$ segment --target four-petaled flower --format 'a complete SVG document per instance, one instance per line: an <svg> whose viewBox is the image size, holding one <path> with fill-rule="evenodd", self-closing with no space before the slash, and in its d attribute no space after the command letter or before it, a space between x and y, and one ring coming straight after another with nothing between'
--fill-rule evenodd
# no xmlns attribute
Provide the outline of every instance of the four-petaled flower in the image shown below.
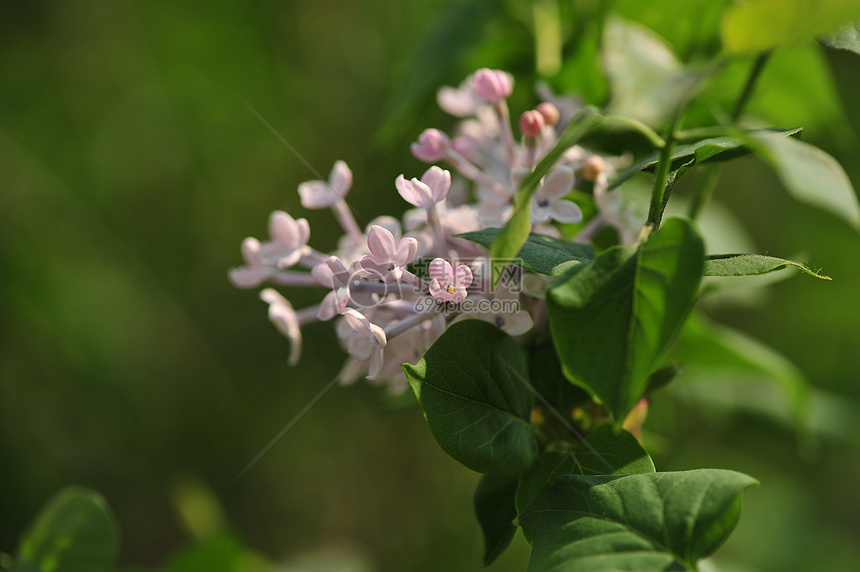
<svg viewBox="0 0 860 572"><path fill-rule="evenodd" d="M425 172L420 180L413 178L407 181L402 174L395 181L396 188L403 199L417 207L428 208L445 199L451 186L451 175L449 171L441 169L437 166L432 166Z"/></svg>
<svg viewBox="0 0 860 572"><path fill-rule="evenodd" d="M269 225L269 232L273 241L261 244L260 254L264 260L275 260L278 268L289 268L293 266L299 261L308 242L310 233L309 225L306 219L293 219L288 213L281 211L275 211L270 214Z"/></svg>
<svg viewBox="0 0 860 572"><path fill-rule="evenodd" d="M372 323L363 315L350 307L343 311L343 316L352 330L347 340L348 352L357 360L368 363L368 373L367 378L373 380L379 375L383 365L383 350L387 343L386 335L382 328Z"/></svg>
<svg viewBox="0 0 860 572"><path fill-rule="evenodd" d="M340 160L335 163L330 175L328 182L317 180L303 182L298 187L302 206L311 209L330 207L345 198L352 185L352 173L345 162Z"/></svg>
<svg viewBox="0 0 860 572"><path fill-rule="evenodd" d="M432 280L429 286L429 294L438 301L450 302L456 304L462 302L467 296L466 288L472 283L473 277L471 269L466 265L458 265L455 270L450 263L441 258L435 258L429 265L429 273Z"/></svg>
<svg viewBox="0 0 860 572"><path fill-rule="evenodd" d="M291 343L291 348L288 363L294 366L298 361L300 356L302 340L298 317L291 304L282 295L272 288L266 288L260 292L260 298L269 304L268 315L269 319L276 327Z"/></svg>
<svg viewBox="0 0 860 572"><path fill-rule="evenodd" d="M418 249L418 241L411 237L403 237L397 243L392 232L380 225L373 225L368 232L367 245L372 254L363 256L360 260L360 267L372 276L380 278L385 282L399 281L403 274L403 267L415 257Z"/></svg>
<svg viewBox="0 0 860 572"><path fill-rule="evenodd" d="M331 256L322 263L315 266L312 271L313 278L323 286L331 287L332 291L327 294L321 303L317 317L322 321L331 320L335 315L342 314L346 308L350 298L349 286L350 274L343 262L337 256Z"/></svg>
<svg viewBox="0 0 860 572"><path fill-rule="evenodd" d="M532 196L530 207L531 223L536 224L544 222L551 218L561 223L576 223L582 220L583 214L578 205L570 201L561 199L570 192L574 183L574 173L570 167L558 166L552 169Z"/></svg>

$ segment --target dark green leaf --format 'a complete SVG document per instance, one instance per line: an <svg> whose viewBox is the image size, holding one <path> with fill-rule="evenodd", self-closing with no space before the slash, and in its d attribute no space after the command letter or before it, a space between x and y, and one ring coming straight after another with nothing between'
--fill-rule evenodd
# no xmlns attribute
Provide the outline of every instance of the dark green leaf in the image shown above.
<svg viewBox="0 0 860 572"><path fill-rule="evenodd" d="M117 553L117 533L109 507L103 497L96 492L79 486L68 486L54 495L42 509L32 527L25 535L20 544L20 559L17 565L20 570L34 569L42 571L59 570L65 572L107 572L111 570Z"/></svg>
<svg viewBox="0 0 860 572"><path fill-rule="evenodd" d="M848 51L860 55L860 21L857 21L852 24L838 31L820 39L822 44L833 49Z"/></svg>
<svg viewBox="0 0 860 572"><path fill-rule="evenodd" d="M619 247L607 250L589 264L577 267L551 285L548 291L548 314L554 342L568 378L585 388L601 401L619 423L642 395L657 361L679 330L696 296L703 268L704 244L688 220L670 218L648 241L635 251Z"/></svg>
<svg viewBox="0 0 860 572"><path fill-rule="evenodd" d="M476 514L483 533L485 542L484 565L489 565L508 547L516 532L517 528L514 522L517 515L514 498L519 480L517 477L506 477L491 475L484 475L475 491L474 502Z"/></svg>
<svg viewBox="0 0 860 572"><path fill-rule="evenodd" d="M537 441L532 433L529 421L534 395L527 384L528 376L525 356L513 339L495 326L481 320L465 320L451 326L431 347L417 365L404 364L403 368L431 430L438 443L449 455L474 471L497 475L517 476L528 470L537 457Z"/></svg>
<svg viewBox="0 0 860 572"><path fill-rule="evenodd" d="M708 276L748 276L761 275L791 267L796 268L812 276L829 281L829 277L816 273L803 264L779 258L762 255L746 254L709 255L705 261L703 275Z"/></svg>
<svg viewBox="0 0 860 572"><path fill-rule="evenodd" d="M693 143L678 145L673 152L671 170L676 171L683 166L693 162L687 169L705 162L725 161L751 153L746 140L738 137L726 135L704 139ZM632 176L642 171L654 172L660 158L658 153L653 153L637 161L620 173L610 182L609 187L614 188ZM767 133L773 133L787 137L794 136L801 132L802 128L795 128L782 130L761 130Z"/></svg>
<svg viewBox="0 0 860 572"><path fill-rule="evenodd" d="M530 211L530 201L532 194L536 191L540 179L547 174L567 149L577 142L600 117L600 113L595 107L585 107L570 122L556 144L544 157L538 164L533 172L522 181L513 205L514 214L493 242L490 248L490 255L492 259L511 259L515 257L528 238L531 226ZM492 278L493 286L497 283L502 274Z"/></svg>
<svg viewBox="0 0 860 572"><path fill-rule="evenodd" d="M589 245L577 244L538 234L529 234L527 239L514 258L513 262L525 269L547 275L558 276L578 264L592 260L595 255L594 248ZM488 249L503 230L496 228L489 228L483 230L464 233L456 236L478 243Z"/></svg>
<svg viewBox="0 0 860 572"><path fill-rule="evenodd" d="M732 531L740 515L742 490L757 483L752 477L731 471L709 469L693 471L641 474L625 476L594 476L558 475L538 493L518 519L533 547L529 570L535 572L645 570L694 570L698 560L713 553Z"/></svg>
<svg viewBox="0 0 860 572"><path fill-rule="evenodd" d="M588 434L587 438L574 449L562 451L550 451L542 454L530 471L521 477L516 496L516 507L519 512L523 512L535 495L556 476L561 474L594 475L629 475L655 472L655 468L649 456L636 437L626 430L614 427L611 423L604 423L597 426Z"/></svg>
<svg viewBox="0 0 860 572"><path fill-rule="evenodd" d="M637 438L627 430L615 427L610 423L603 423L595 427L588 435L585 442L579 445L575 450L575 455L577 466L577 473L584 475L623 475L647 473L653 473L655 468L651 459Z"/></svg>
<svg viewBox="0 0 860 572"><path fill-rule="evenodd" d="M591 397L585 390L570 383L565 377L558 357L551 340L547 339L542 343L530 349L528 356L529 373L532 386L544 400L551 405L567 420L573 408L582 405L591 401Z"/></svg>
<svg viewBox="0 0 860 572"><path fill-rule="evenodd" d="M832 31L860 18L860 5L854 0L817 0L813 2L806 0L752 0L745 2L735 3L725 11L721 27L721 35L725 49L730 53L738 53L767 50L783 44L800 42Z"/></svg>

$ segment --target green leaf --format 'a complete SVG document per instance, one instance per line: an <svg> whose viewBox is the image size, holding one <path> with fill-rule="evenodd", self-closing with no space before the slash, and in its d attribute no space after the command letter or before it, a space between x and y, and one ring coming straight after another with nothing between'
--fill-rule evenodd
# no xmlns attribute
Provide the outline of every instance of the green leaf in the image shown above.
<svg viewBox="0 0 860 572"><path fill-rule="evenodd" d="M537 457L538 447L529 422L534 396L528 383L526 357L512 338L491 324L478 320L466 320L452 325L431 347L416 365L404 364L403 368L433 435L443 450L468 468L486 474L517 476L528 470Z"/></svg>
<svg viewBox="0 0 860 572"><path fill-rule="evenodd" d="M637 119L649 125L659 124L674 115L683 102L688 99L704 75L700 72L692 72L684 68L666 42L649 29L637 24L615 17L607 19L603 36L603 61L613 91L612 112Z"/></svg>
<svg viewBox="0 0 860 572"><path fill-rule="evenodd" d="M514 498L519 480L517 477L507 477L492 475L484 475L475 491L474 504L476 513L485 541L484 566L490 565L507 548L515 535L517 528L514 522L517 515Z"/></svg>
<svg viewBox="0 0 860 572"><path fill-rule="evenodd" d="M561 474L594 475L630 475L656 472L653 462L636 437L626 430L614 427L610 422L598 425L588 434L587 438L574 449L561 451L549 451L541 455L530 471L520 479L516 494L516 508L521 514L538 492L556 476Z"/></svg>
<svg viewBox="0 0 860 572"><path fill-rule="evenodd" d="M847 51L860 55L860 19L852 24L838 31L819 39L821 43L826 46L833 49Z"/></svg>
<svg viewBox="0 0 860 572"><path fill-rule="evenodd" d="M685 170L706 162L726 161L745 155L751 152L746 140L735 136L726 135L717 137L708 138L688 144L678 145L673 152L672 159L671 171L677 171L686 165ZM617 175L609 184L609 188L614 188L632 176L642 171L654 172L659 161L659 153L653 153L637 161ZM798 128L778 130L765 129L760 131L787 137L793 136L801 132L802 128ZM750 132L755 133L760 130Z"/></svg>
<svg viewBox="0 0 860 572"><path fill-rule="evenodd" d="M854 0L749 0L731 6L725 11L721 26L721 36L726 51L733 54L771 49L781 44L796 43L834 30L860 17L860 5Z"/></svg>
<svg viewBox="0 0 860 572"><path fill-rule="evenodd" d="M740 516L742 490L758 482L747 475L727 470L707 469L693 471L654 473L624 476L593 476L559 475L538 493L518 519L533 547L529 572L560 572L570 570L606 571L629 570L693 570L698 560L713 553L732 531Z"/></svg>
<svg viewBox="0 0 860 572"><path fill-rule="evenodd" d="M512 262L527 270L553 276L558 276L578 264L591 261L595 255L594 249L591 245L576 244L543 235L530 234ZM489 248L503 230L498 228L488 228L483 230L464 233L457 236Z"/></svg>
<svg viewBox="0 0 860 572"><path fill-rule="evenodd" d="M797 268L805 273L820 279L831 280L831 278L817 273L803 264L775 257L751 254L726 254L708 256L705 261L703 276L752 276L765 274L791 267Z"/></svg>
<svg viewBox="0 0 860 572"><path fill-rule="evenodd" d="M206 570L208 572L232 572L245 569L242 562L247 559L249 552L233 534L226 532L218 532L206 538L183 550L169 562L164 572L194 572Z"/></svg>
<svg viewBox="0 0 860 572"><path fill-rule="evenodd" d="M534 171L523 180L513 203L514 214L494 240L490 248L490 259L511 259L515 257L528 238L531 226L530 211L530 201L532 194L536 191L539 181L561 157L563 153L579 140L585 133L600 117L600 112L595 107L585 107L571 120L556 144L537 165ZM494 287L501 276L500 272L491 279Z"/></svg>
<svg viewBox="0 0 860 572"><path fill-rule="evenodd" d="M685 325L672 351L672 358L684 365L672 390L686 400L699 402L702 407L753 411L781 421L796 428L803 435L809 432L810 420L809 385L803 374L791 361L762 342L746 334L712 322L694 313Z"/></svg>
<svg viewBox="0 0 860 572"><path fill-rule="evenodd" d="M772 166L790 194L796 199L827 211L845 220L857 230L860 230L860 207L853 187L846 173L834 158L820 149L804 142L771 134L758 133L751 136L751 141L757 148L758 153Z"/></svg>
<svg viewBox="0 0 860 572"><path fill-rule="evenodd" d="M110 509L105 499L97 492L78 486L66 486L54 495L41 510L34 524L21 540L18 567L22 570L34 569L44 572L56 571L69 572L107 572L111 570L117 553L118 536Z"/></svg>
<svg viewBox="0 0 860 572"><path fill-rule="evenodd" d="M574 408L591 402L592 398L585 390L570 383L564 375L561 364L551 340L548 338L534 347L530 348L528 355L529 374L532 386L540 396L560 413L563 418L567 419ZM542 407L542 403L535 406ZM546 414L552 415L551 411Z"/></svg>
<svg viewBox="0 0 860 572"><path fill-rule="evenodd" d="M567 377L590 392L605 405L618 423L642 395L658 360L681 327L697 293L704 262L704 245L694 228L686 219L669 219L636 252L619 246L605 251L590 264L576 267L548 288L548 313L553 339Z"/></svg>

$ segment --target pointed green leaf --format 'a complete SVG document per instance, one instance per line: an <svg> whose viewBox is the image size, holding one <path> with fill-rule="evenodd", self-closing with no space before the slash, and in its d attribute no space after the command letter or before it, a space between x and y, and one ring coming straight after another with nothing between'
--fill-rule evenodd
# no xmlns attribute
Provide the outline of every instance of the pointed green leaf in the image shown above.
<svg viewBox="0 0 860 572"><path fill-rule="evenodd" d="M797 268L807 274L825 280L831 280L830 277L819 274L800 263L770 256L749 254L726 254L708 256L705 261L704 276L748 276L761 275L791 267Z"/></svg>
<svg viewBox="0 0 860 572"><path fill-rule="evenodd" d="M692 163L689 168L707 162L725 161L745 155L751 152L746 140L735 136L726 135L717 137L707 138L694 142L677 146L673 152L671 170L676 171L686 164ZM642 171L654 172L659 160L659 153L653 153L635 162L611 180L608 188L614 188L632 176ZM748 133L755 133L759 131L766 133L772 133L786 137L794 136L801 132L801 127L782 130L756 130Z"/></svg>
<svg viewBox="0 0 860 572"><path fill-rule="evenodd" d="M860 55L860 19L858 21L820 39L822 44L833 49L847 51Z"/></svg>
<svg viewBox="0 0 860 572"><path fill-rule="evenodd" d="M529 422L534 396L528 385L528 375L525 356L513 338L491 324L480 320L466 320L450 326L416 365L403 364L403 368L435 439L446 453L472 470L487 474L515 476L526 472L537 457L538 447Z"/></svg>
<svg viewBox="0 0 860 572"><path fill-rule="evenodd" d="M860 205L851 182L843 169L833 157L816 147L793 138L787 138L765 133L751 135L751 141L755 144L760 155L772 166L790 194L798 200L828 211L850 223L854 228L860 230Z"/></svg>
<svg viewBox="0 0 860 572"><path fill-rule="evenodd" d="M558 276L578 264L592 260L595 255L594 249L591 245L576 244L543 235L530 234L514 258L514 263L527 270L553 276ZM489 249L502 230L497 228L488 228L483 230L464 233L457 236L479 244Z"/></svg>
<svg viewBox="0 0 860 572"><path fill-rule="evenodd" d="M528 570L532 572L559 572L571 570L587 570L592 572L626 570L694 570L698 560L711 554L723 543L735 526L740 515L742 490L758 482L747 475L727 470L706 469L694 471L655 473L622 476L594 476L558 475L537 494L517 520L534 546Z"/></svg>
<svg viewBox="0 0 860 572"><path fill-rule="evenodd" d="M530 211L530 202L532 194L536 191L540 179L545 176L567 150L581 138L586 132L600 117L600 112L594 107L585 107L575 116L571 120L556 144L543 158L537 165L532 173L523 180L518 191L513 204L514 214L494 240L490 248L491 259L511 259L515 257L528 238L531 226ZM493 287L497 282L501 275L493 276Z"/></svg>
<svg viewBox="0 0 860 572"><path fill-rule="evenodd" d="M750 0L733 4L725 11L721 27L721 34L724 47L728 52L733 54L771 49L781 44L796 43L830 32L860 18L860 4L855 0Z"/></svg>
<svg viewBox="0 0 860 572"><path fill-rule="evenodd" d="M107 572L112 570L117 551L118 536L110 509L103 497L96 492L79 486L67 486L51 498L38 515L34 524L21 540L18 566L22 569L32 569L45 571L54 570L73 572Z"/></svg>
<svg viewBox="0 0 860 572"><path fill-rule="evenodd" d="M517 515L514 498L519 480L517 477L505 477L493 475L484 475L475 491L474 504L477 517L485 540L484 565L489 565L507 548L515 535L517 528L514 522Z"/></svg>
<svg viewBox="0 0 860 572"><path fill-rule="evenodd" d="M577 267L551 285L548 291L548 314L554 342L568 378L589 391L605 405L617 421L621 420L642 395L658 360L679 330L696 296L703 268L704 243L686 219L671 218L636 251L618 247L605 251L590 264Z"/></svg>
<svg viewBox="0 0 860 572"><path fill-rule="evenodd" d="M594 475L626 475L656 472L653 462L636 437L626 430L614 427L611 423L603 423L594 428L583 442L574 449L562 451L550 451L542 454L530 471L520 479L516 494L516 508L521 514L538 492L556 476L561 474Z"/></svg>

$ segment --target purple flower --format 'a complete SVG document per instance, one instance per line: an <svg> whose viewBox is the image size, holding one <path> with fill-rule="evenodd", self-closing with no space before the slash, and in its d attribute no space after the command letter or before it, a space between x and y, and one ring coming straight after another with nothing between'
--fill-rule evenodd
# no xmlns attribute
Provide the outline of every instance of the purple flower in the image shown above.
<svg viewBox="0 0 860 572"><path fill-rule="evenodd" d="M431 166L423 175L420 181L415 177L408 181L401 174L395 181L396 188L403 199L416 207L429 208L446 198L451 185L451 173L436 166Z"/></svg>
<svg viewBox="0 0 860 572"><path fill-rule="evenodd" d="M331 256L322 263L315 266L312 270L312 275L321 285L331 287L332 291L327 294L321 303L317 317L322 321L327 321L344 312L350 299L349 285L350 273L341 260L335 256Z"/></svg>
<svg viewBox="0 0 860 572"><path fill-rule="evenodd" d="M466 265L459 265L454 269L450 263L441 258L435 258L429 265L429 273L432 280L429 286L429 293L435 300L456 303L462 302L467 296L466 288L472 283L473 277L471 269Z"/></svg>
<svg viewBox="0 0 860 572"><path fill-rule="evenodd" d="M288 214L282 211L275 211L270 214L269 225L269 232L273 241L261 244L260 255L267 260L273 260L279 268L289 268L295 265L301 258L304 249L309 239L310 232L309 225L306 219L295 220Z"/></svg>
<svg viewBox="0 0 860 572"><path fill-rule="evenodd" d="M298 317L291 304L282 295L272 288L266 288L260 292L260 298L269 304L268 316L270 320L282 334L290 340L291 344L291 349L288 364L295 365L298 361L300 356L302 340Z"/></svg>
<svg viewBox="0 0 860 572"><path fill-rule="evenodd" d="M505 72L500 70L491 70L487 68L482 68L475 73L474 78L475 87L480 96L489 103L498 103L511 95L513 87L513 78Z"/></svg>
<svg viewBox="0 0 860 572"><path fill-rule="evenodd" d="M574 183L574 176L573 171L570 167L558 166L552 169L531 197L530 212L532 225L541 223L551 218L561 223L573 223L580 222L584 216L576 203L561 199L571 191Z"/></svg>
<svg viewBox="0 0 860 572"><path fill-rule="evenodd" d="M363 256L360 260L360 265L363 270L374 276L379 277L385 282L399 281L403 274L402 268L415 257L418 249L418 243L416 239L411 237L405 237L396 242L393 233L384 227L377 225L373 225L368 232L367 245L372 254Z"/></svg>
<svg viewBox="0 0 860 572"><path fill-rule="evenodd" d="M368 379L376 379L382 369L383 361L383 350L387 343L386 336L382 328L372 323L362 314L350 307L343 311L343 316L352 331L347 339L348 351L356 360L368 363Z"/></svg>
<svg viewBox="0 0 860 572"><path fill-rule="evenodd" d="M418 159L427 163L432 163L443 159L451 146L451 140L444 132L434 129L427 129L421 133L417 142L411 144L411 153Z"/></svg>
<svg viewBox="0 0 860 572"><path fill-rule="evenodd" d="M437 93L437 103L442 110L456 117L467 117L475 115L479 107L485 104L485 103L475 88L474 78L473 74L464 79L458 88L447 86L440 88Z"/></svg>
<svg viewBox="0 0 860 572"><path fill-rule="evenodd" d="M309 209L318 209L332 206L345 197L352 185L352 173L345 162L337 160L332 170L328 182L317 180L309 181L302 183L298 186L302 206Z"/></svg>

